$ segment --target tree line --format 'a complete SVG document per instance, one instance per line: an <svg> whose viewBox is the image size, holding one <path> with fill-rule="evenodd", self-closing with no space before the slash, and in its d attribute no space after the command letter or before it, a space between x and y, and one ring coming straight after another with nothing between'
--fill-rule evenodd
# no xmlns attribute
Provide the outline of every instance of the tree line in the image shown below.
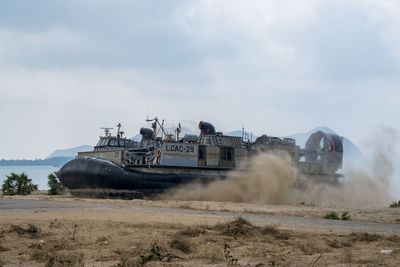
<svg viewBox="0 0 400 267"><path fill-rule="evenodd" d="M3 182L2 187L2 191L3 195L26 195L30 194L34 191L38 191L38 185L32 183L32 179L28 178L28 177L23 171L21 174L11 173L10 175L6 175L7 179ZM63 188L58 177L58 171L48 174L48 184L49 188L48 193L50 195L56 195L62 192Z"/></svg>

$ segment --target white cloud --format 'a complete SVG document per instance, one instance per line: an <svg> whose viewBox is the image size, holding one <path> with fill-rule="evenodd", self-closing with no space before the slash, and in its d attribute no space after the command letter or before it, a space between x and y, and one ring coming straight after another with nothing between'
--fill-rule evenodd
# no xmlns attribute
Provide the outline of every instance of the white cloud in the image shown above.
<svg viewBox="0 0 400 267"><path fill-rule="evenodd" d="M68 57L72 54L79 53L83 50L87 50L87 45L86 40L75 31L57 27L52 27L38 31L10 30L0 29L0 58L1 56L0 66L6 68L24 66L35 68L47 67L51 65L64 65L63 61L69 61Z"/></svg>
<svg viewBox="0 0 400 267"><path fill-rule="evenodd" d="M166 118L169 122L206 120L214 122L218 130L225 131L245 127L257 134L284 135L299 131L305 131L320 125L326 125L358 142L364 138L372 128L382 125L396 125L399 115L400 98L397 88L400 78L399 58L400 36L399 2L393 1L305 1L174 1L166 3L154 2L103 1L44 2L32 8L40 10L41 17L10 3L0 13L0 124L9 127L13 131L4 131L0 143L3 148L0 158L45 157L54 149L95 142L101 126L112 126L120 121L127 126L125 130L131 137L143 126L148 106L151 114Z"/></svg>

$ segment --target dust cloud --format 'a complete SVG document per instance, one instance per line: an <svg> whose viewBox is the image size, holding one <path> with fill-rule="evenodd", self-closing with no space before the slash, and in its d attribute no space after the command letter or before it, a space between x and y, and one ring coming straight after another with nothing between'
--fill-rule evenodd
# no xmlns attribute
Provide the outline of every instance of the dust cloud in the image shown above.
<svg viewBox="0 0 400 267"><path fill-rule="evenodd" d="M275 203L279 201L281 193L287 191L295 181L297 172L296 168L292 167L289 157L279 157L276 155L266 153L253 157L249 165L231 173L229 177L224 180L220 180L204 185L195 184L181 187L166 193L162 198L169 199L194 200L224 201L237 202Z"/></svg>
<svg viewBox="0 0 400 267"><path fill-rule="evenodd" d="M286 196L285 200L292 203L298 201L312 203L322 205L330 205L346 207L387 207L395 199L391 194L392 179L395 173L396 149L397 142L399 135L394 129L384 128L377 135L365 142L364 146L364 150L367 154L364 159L360 160L358 164L345 170L345 177L341 181L339 185L330 185L312 182L304 176L299 176L298 179L306 183L304 190L297 188L291 188L290 195Z"/></svg>
<svg viewBox="0 0 400 267"><path fill-rule="evenodd" d="M330 184L318 182L300 173L294 166L290 158L267 153L254 156L246 167L242 167L231 173L227 179L213 182L206 185L197 184L184 186L165 193L161 198L165 199L186 200L220 201L233 202L245 202L271 204L289 204L306 203L310 204L343 207L386 207L395 199L390 195L391 179L394 173L395 146L394 142L398 139L398 133L391 129L385 129L380 135L367 143L370 150L370 157L361 165L345 170L345 177L340 179L340 184Z"/></svg>

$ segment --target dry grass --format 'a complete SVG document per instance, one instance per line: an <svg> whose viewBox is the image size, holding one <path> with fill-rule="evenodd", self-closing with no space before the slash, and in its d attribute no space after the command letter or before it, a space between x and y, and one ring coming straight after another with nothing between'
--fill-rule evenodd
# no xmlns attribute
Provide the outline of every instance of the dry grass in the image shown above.
<svg viewBox="0 0 400 267"><path fill-rule="evenodd" d="M397 248L400 241L398 236L387 237L368 233L355 233L347 234L299 232L279 229L277 225L256 226L241 217L224 223L203 225L194 225L187 227L177 224L137 224L97 221L52 221L52 227L48 227L49 222L43 222L32 227L28 224L12 225L0 225L0 229L4 229L3 237L0 234L0 245L8 251L0 251L0 259L4 258L2 264L14 266L23 261L31 262L31 265L60 266L80 266L84 265L115 266L121 267L134 266L193 266L203 265L232 266L238 265L255 266L262 264L269 266L316 266L340 264L385 264L391 266L400 261L400 253L395 249L391 255L383 256L377 253L383 248ZM79 225L74 240L72 237L74 225Z"/></svg>
<svg viewBox="0 0 400 267"><path fill-rule="evenodd" d="M346 248L343 250L342 259L342 263L352 263L353 261L353 253L351 249L350 248Z"/></svg>
<svg viewBox="0 0 400 267"><path fill-rule="evenodd" d="M84 263L82 262L83 256L83 254L78 252L66 252L64 251L54 255L49 255L49 256L45 264L46 267L55 266L76 266L76 267L80 266L84 267Z"/></svg>
<svg viewBox="0 0 400 267"><path fill-rule="evenodd" d="M194 256L195 258L204 260L206 263L213 264L220 262L222 262L224 260L222 248L217 245L211 244L207 244L207 245L202 247L196 255Z"/></svg>
<svg viewBox="0 0 400 267"><path fill-rule="evenodd" d="M183 237L178 235L179 236L175 236L170 242L170 247L176 249L177 249L185 253L189 253L192 252L193 248L192 249L193 244L187 239Z"/></svg>
<svg viewBox="0 0 400 267"><path fill-rule="evenodd" d="M382 239L382 236L381 236L377 234L372 234L365 232L354 232L350 234L352 241L369 242L378 241L376 240Z"/></svg>
<svg viewBox="0 0 400 267"><path fill-rule="evenodd" d="M312 255L317 254L324 253L328 251L328 248L325 246L315 242L316 241L311 240L307 240L305 241L301 241L299 245L300 250L306 255Z"/></svg>
<svg viewBox="0 0 400 267"><path fill-rule="evenodd" d="M36 226L33 224L29 224L27 225L11 225L9 230L7 231L10 233L15 232L19 235L22 235L27 234L32 236L36 236L40 231L40 229Z"/></svg>
<svg viewBox="0 0 400 267"><path fill-rule="evenodd" d="M249 222L245 219L241 217L239 217L234 220L228 223L216 225L215 229L222 233L221 234L230 236L236 239L237 237L242 236L248 236L253 235L256 228Z"/></svg>
<svg viewBox="0 0 400 267"><path fill-rule="evenodd" d="M37 243L32 244L30 248L32 249L31 259L36 260L40 262L46 261L53 257L59 251L64 250L68 248L68 241L64 240L66 239L61 239L51 240L47 240L42 242L40 241Z"/></svg>
<svg viewBox="0 0 400 267"><path fill-rule="evenodd" d="M336 248L351 247L352 245L352 243L351 242L339 240L335 238L330 239L326 240L327 245L332 248Z"/></svg>
<svg viewBox="0 0 400 267"><path fill-rule="evenodd" d="M259 228L259 230L260 234L265 235L269 235L277 239L287 240L290 238L290 234L287 232L279 231L276 225L269 225L271 226L266 226Z"/></svg>
<svg viewBox="0 0 400 267"><path fill-rule="evenodd" d="M400 236L396 235L393 235L386 237L387 240L391 242L398 243L400 243Z"/></svg>
<svg viewBox="0 0 400 267"><path fill-rule="evenodd" d="M190 226L186 227L182 230L177 233L180 235L192 237L196 237L202 234L205 234L207 229L206 230L206 226L202 225L197 225L199 226Z"/></svg>

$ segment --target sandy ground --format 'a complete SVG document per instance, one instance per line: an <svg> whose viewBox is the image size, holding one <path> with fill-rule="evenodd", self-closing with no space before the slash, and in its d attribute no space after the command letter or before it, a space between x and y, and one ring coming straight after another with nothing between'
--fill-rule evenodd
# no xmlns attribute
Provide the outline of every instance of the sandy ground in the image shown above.
<svg viewBox="0 0 400 267"><path fill-rule="evenodd" d="M313 229L290 227L283 224L278 225L214 216L202 216L194 214L143 212L124 209L101 209L97 210L77 210L42 212L0 213L0 266L176 266L361 266L400 266L400 237L395 235L385 236L363 232L329 231L324 232ZM39 194L20 197L2 197L9 199L46 200L85 203L115 203L121 205L139 205L145 207L172 207L186 209L235 212L239 216L243 213L289 215L320 218L328 212L335 211L339 213L348 211L352 220L399 223L400 209L396 208L343 209L332 207L319 207L305 204L293 205L266 205L260 204L193 201L118 200L79 199L63 196L53 197Z"/></svg>
<svg viewBox="0 0 400 267"><path fill-rule="evenodd" d="M156 207L167 207L211 211L216 211L242 213L273 215L282 215L308 217L321 218L331 212L336 212L340 215L345 212L349 213L351 220L356 221L383 222L400 224L400 208L379 207L359 208L347 208L331 206L317 206L313 204L304 203L300 203L296 205L280 205L276 204L272 205L265 204L245 203L222 202L202 201L165 200L145 200L137 199L131 200L109 199L76 198L64 195L58 196L50 196L40 192L36 194L24 196L2 196L2 198L9 199L42 200L51 200L69 202L110 203L124 205L136 205Z"/></svg>

